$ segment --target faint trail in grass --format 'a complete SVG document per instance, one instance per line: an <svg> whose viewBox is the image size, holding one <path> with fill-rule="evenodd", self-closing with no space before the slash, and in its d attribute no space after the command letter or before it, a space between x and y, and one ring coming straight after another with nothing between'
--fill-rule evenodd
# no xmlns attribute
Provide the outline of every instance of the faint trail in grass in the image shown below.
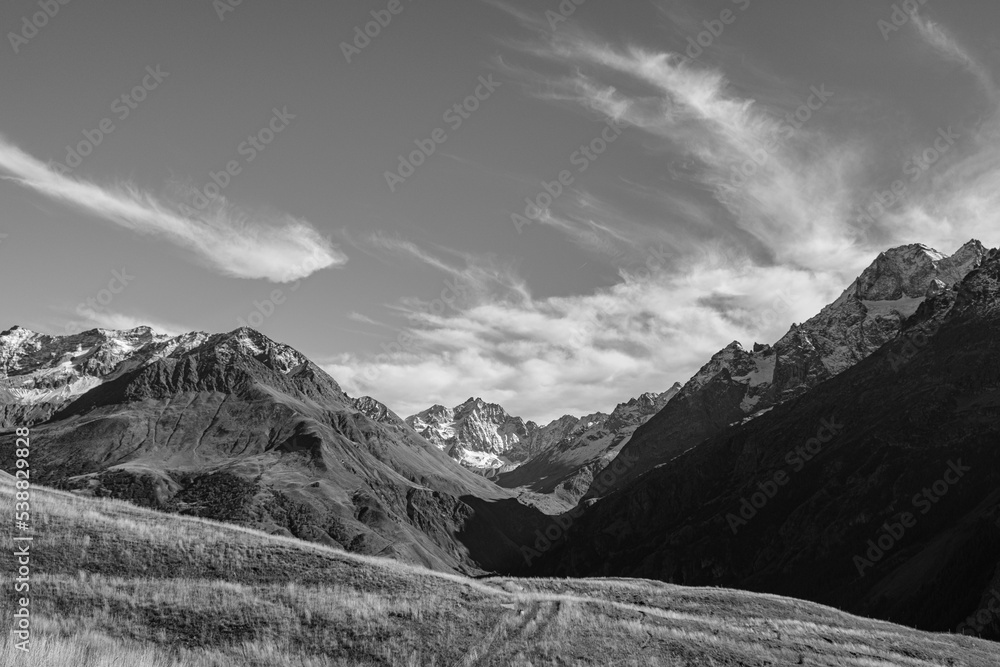
<svg viewBox="0 0 1000 667"><path fill-rule="evenodd" d="M507 637L511 631L507 629L511 627L515 637L520 636L529 623L537 617L541 606L538 601L533 601L526 606L522 603L511 611L504 614L486 636L481 644L472 647L457 664L461 667L471 667L488 664L485 660L489 658L496 658L498 655L491 655L491 649L502 633ZM499 650L500 655L504 653L502 645Z"/></svg>

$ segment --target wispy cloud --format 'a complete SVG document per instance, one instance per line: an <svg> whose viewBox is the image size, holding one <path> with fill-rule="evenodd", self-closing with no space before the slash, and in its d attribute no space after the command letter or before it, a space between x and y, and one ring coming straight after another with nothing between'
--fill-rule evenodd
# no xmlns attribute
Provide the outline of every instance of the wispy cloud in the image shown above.
<svg viewBox="0 0 1000 667"><path fill-rule="evenodd" d="M784 268L749 268L736 257L718 258L713 263L697 261L705 269L698 273L673 274L658 270L627 275L619 285L592 294L570 297L531 298L516 302L488 301L442 314L418 309L409 310L406 329L379 354L368 357L341 354L324 365L350 393L375 395L401 414L412 414L435 402L454 406L472 394L501 403L514 413L543 422L567 413L586 414L597 409L608 410L627 398L648 391L664 391L676 381L684 381L715 352L737 338L746 343L775 340L785 332L789 321L799 321L816 312L823 303L834 298L831 276ZM716 302L732 304L721 309Z"/></svg>
<svg viewBox="0 0 1000 667"><path fill-rule="evenodd" d="M872 137L844 130L844 118L852 114L853 91L832 89L822 82L786 82L774 73L752 86L734 86L720 69L673 52L610 41L575 26L525 42L507 41L507 45L536 64L506 67L508 77L521 78L535 97L624 122L643 138L644 151L658 156L667 179L639 175L644 182L631 184L635 195L661 202L661 240L686 253L711 239L751 246L758 262L833 271L848 282L883 245L920 241L949 250L976 235L987 241L994 236L979 220L994 202L998 122L990 120L953 150L916 183L907 183L906 201L869 226L857 219L856 210L903 175L904 164L884 174L872 169L885 149L923 152L936 137ZM618 244L609 230L624 231L645 246L650 239L643 229L656 221L648 206L622 210L614 222L607 220L608 207L594 194L596 217L581 216L575 198L563 196L539 221L598 252ZM914 28L936 53L970 72L992 99L998 99L991 71L941 25L917 15ZM538 28L539 17L498 5L526 27ZM698 200L692 193L709 191L712 201ZM680 13L673 5L665 13L673 22ZM977 215L964 221L971 208Z"/></svg>
<svg viewBox="0 0 1000 667"><path fill-rule="evenodd" d="M497 60L504 72L540 100L629 125L621 142L641 143L642 167L609 177L592 168L525 232L553 229L592 255L619 267L620 281L612 287L570 297L536 298L526 286L515 300L490 294L440 314L404 305L407 323L396 342L370 358L344 354L327 365L350 392L374 394L405 415L434 403L455 404L473 394L504 404L514 412L539 421L608 408L632 394L666 389L675 381L686 381L712 354L733 340L772 342L835 298L886 246L921 241L948 253L975 235L990 245L1000 241L995 212L1000 207L1000 123L991 120L909 188L905 201L875 222L875 234L860 238L856 208L903 174L879 160L886 138L894 152L926 147L927 138L872 137L850 127L852 91L831 90L819 82L784 81L776 74L765 79L769 88L733 85L722 71L673 53L596 37L576 23L547 31L542 13L525 11L501 0L484 0L513 17L533 35L530 41L503 40L523 61ZM474 272L472 261L453 262L401 239L371 238L373 244L451 275ZM940 27L924 22L920 28L942 56L962 63L985 84L990 73Z"/></svg>
<svg viewBox="0 0 1000 667"><path fill-rule="evenodd" d="M946 154L901 206L889 212L880 222L890 238L908 235L930 244L943 246L962 238L978 237L988 245L997 245L1000 228L997 223L1000 206L1000 96L991 69L981 61L954 35L940 24L914 13L913 24L919 37L939 55L949 61L961 65L977 82L988 99L988 112L975 123L961 129L961 145Z"/></svg>
<svg viewBox="0 0 1000 667"><path fill-rule="evenodd" d="M552 84L563 99L574 99L581 106L624 121L660 142L664 153L695 160L688 173L676 179L712 192L718 205L710 214L719 227L735 226L772 250L775 260L823 269L844 264L847 255L856 253L848 220L852 193L850 187L863 160L863 149L855 144L836 145L825 138L818 126L784 120L782 110L768 108L756 101L736 95L720 71L694 64L678 54L659 53L633 46L618 48L588 38L563 38L533 52L570 70ZM835 94L818 84L801 90L802 103L809 99L815 108L808 110L812 121ZM637 96L621 92L638 84L649 91Z"/></svg>
<svg viewBox="0 0 1000 667"><path fill-rule="evenodd" d="M918 33L923 40L945 58L960 65L976 78L983 90L994 100L1000 99L1000 95L989 69L972 56L965 46L960 43L952 34L939 24L922 16L916 11L912 13L913 23Z"/></svg>
<svg viewBox="0 0 1000 667"><path fill-rule="evenodd" d="M470 253L440 246L435 246L440 253L454 258L457 262L453 261L420 247L415 243L397 236L377 232L368 235L364 243L370 250L385 252L428 266L450 277L461 294L456 295L463 305L489 298L516 301L530 298L530 293L524 280L520 278L513 262L504 262L495 256Z"/></svg>
<svg viewBox="0 0 1000 667"><path fill-rule="evenodd" d="M387 327L389 326L361 313L356 312L352 312L347 315L349 320L378 327Z"/></svg>
<svg viewBox="0 0 1000 667"><path fill-rule="evenodd" d="M153 235L167 240L191 253L206 266L224 275L241 278L289 282L306 277L317 271L342 264L348 259L339 249L307 222L285 215L260 217L240 216L228 202L220 198L205 212L192 217L189 207L183 213L179 204L166 203L130 184L106 187L58 173L0 136L0 170L8 174L4 179L135 232Z"/></svg>

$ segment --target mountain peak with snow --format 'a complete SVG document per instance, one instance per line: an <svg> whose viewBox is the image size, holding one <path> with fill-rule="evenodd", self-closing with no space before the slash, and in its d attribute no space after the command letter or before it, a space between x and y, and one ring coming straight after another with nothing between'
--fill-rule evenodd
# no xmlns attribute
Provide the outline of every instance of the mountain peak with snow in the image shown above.
<svg viewBox="0 0 1000 667"><path fill-rule="evenodd" d="M527 424L520 418L512 416L500 405L487 402L478 397L472 397L452 409L438 404L405 419L406 423L425 439L444 451L467 467L479 470L508 468L527 457L528 453L522 445L527 442L536 425L532 421Z"/></svg>
<svg viewBox="0 0 1000 667"><path fill-rule="evenodd" d="M978 240L970 240L950 257L923 244L911 244L890 249L880 254L876 259L845 292L843 298L855 297L867 301L880 301L923 298L931 281L937 279L952 287L982 261L986 253L985 247Z"/></svg>
<svg viewBox="0 0 1000 667"><path fill-rule="evenodd" d="M97 328L73 334L53 335L34 332L19 326L14 326L0 334L0 403L27 406L41 404L61 405L129 371L169 359L175 359L197 350L210 352L222 361L253 358L275 371L286 375L307 364L309 360L289 346L277 343L253 329L241 328L228 333L211 335L203 332L192 332L174 336L158 333L146 325L124 330Z"/></svg>
<svg viewBox="0 0 1000 667"><path fill-rule="evenodd" d="M949 257L923 244L902 245L882 252L837 299L802 324L793 324L785 335L772 346L755 344L751 352L735 341L716 353L684 386L678 397L633 437L625 448L641 462L618 480L619 485L691 447L729 425L752 419L851 367L900 334L907 319L914 315L930 294L937 295L951 290L982 263L988 252L978 240L970 240Z"/></svg>

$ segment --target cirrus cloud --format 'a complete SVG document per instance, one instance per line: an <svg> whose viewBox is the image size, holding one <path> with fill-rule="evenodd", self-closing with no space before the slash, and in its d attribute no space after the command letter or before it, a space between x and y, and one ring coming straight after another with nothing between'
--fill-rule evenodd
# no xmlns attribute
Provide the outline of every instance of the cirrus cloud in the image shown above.
<svg viewBox="0 0 1000 667"><path fill-rule="evenodd" d="M307 222L287 215L243 217L221 197L203 213L192 213L190 208L163 202L131 184L107 187L61 174L0 136L0 170L8 174L4 179L134 232L153 235L166 240L188 251L204 265L224 275L239 278L289 282L304 278L320 270L343 264L347 258L340 250Z"/></svg>

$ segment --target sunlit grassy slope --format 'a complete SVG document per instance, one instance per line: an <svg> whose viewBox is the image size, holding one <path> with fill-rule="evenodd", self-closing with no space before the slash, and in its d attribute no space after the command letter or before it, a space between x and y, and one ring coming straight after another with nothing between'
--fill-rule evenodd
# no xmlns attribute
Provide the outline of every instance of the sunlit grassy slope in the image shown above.
<svg viewBox="0 0 1000 667"><path fill-rule="evenodd" d="M145 510L121 502L83 498L38 488L33 495L33 644L28 654L13 650L7 633L0 651L1 665L158 667L179 665L201 667L369 665L717 665L994 666L1000 664L1000 645L960 636L930 634L851 616L813 603L722 589L691 589L642 580L467 579L212 522ZM0 473L0 550L11 553L13 488L9 477ZM5 629L10 627L14 596L10 557L4 557L0 614Z"/></svg>

